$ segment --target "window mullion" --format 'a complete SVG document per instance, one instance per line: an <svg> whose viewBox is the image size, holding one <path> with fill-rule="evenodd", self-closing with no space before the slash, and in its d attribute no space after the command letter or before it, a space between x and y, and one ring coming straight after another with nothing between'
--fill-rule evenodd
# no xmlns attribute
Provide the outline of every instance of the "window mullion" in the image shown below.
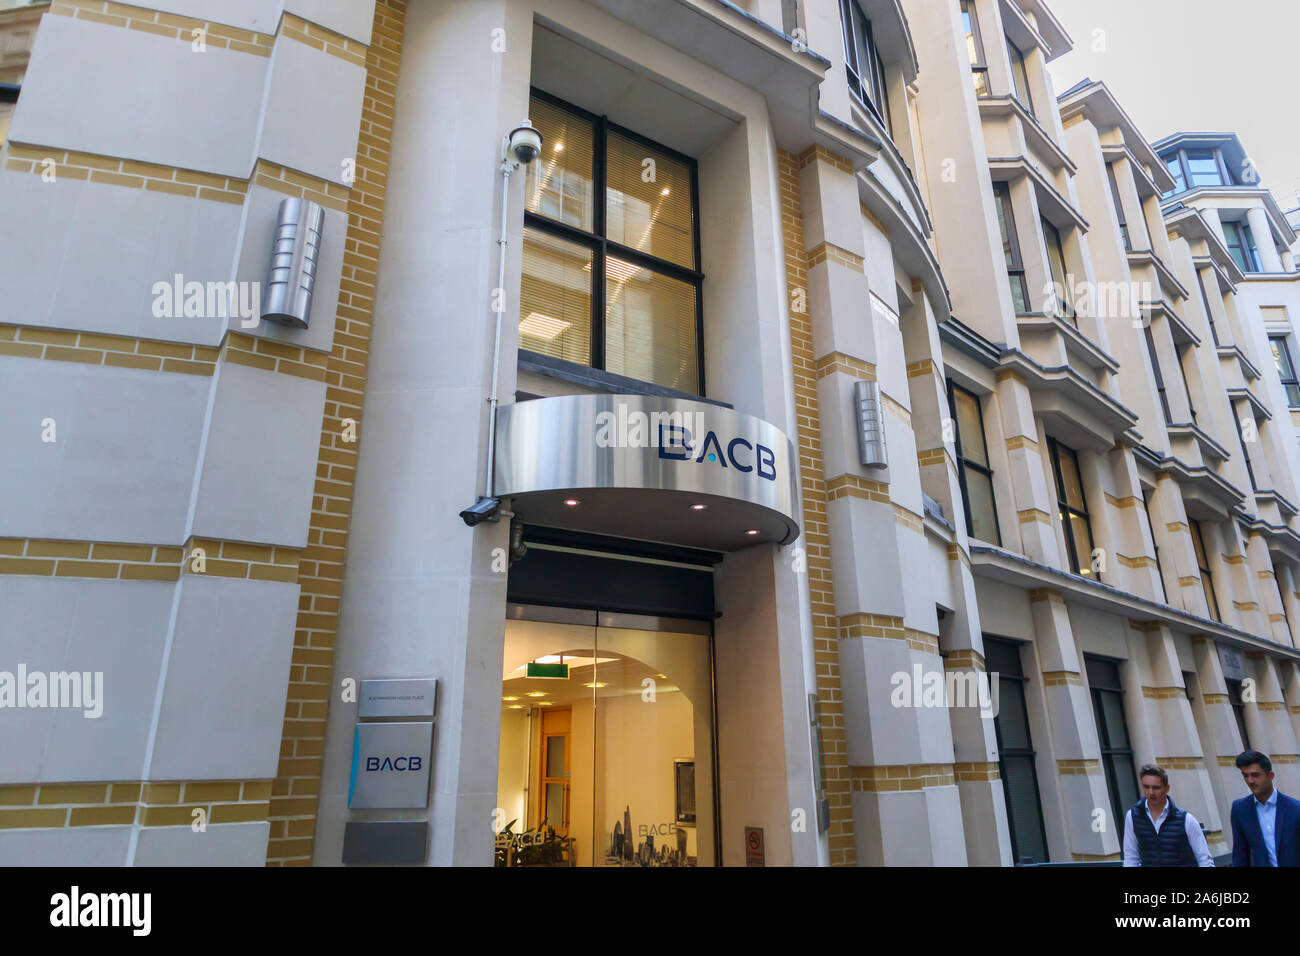
<svg viewBox="0 0 1300 956"><path fill-rule="evenodd" d="M597 241L592 272L591 359L592 367L601 370L606 369L606 333L605 326L607 311L605 302L608 246L607 231L607 121L603 115L595 121L596 154L594 159L595 203L593 218Z"/></svg>

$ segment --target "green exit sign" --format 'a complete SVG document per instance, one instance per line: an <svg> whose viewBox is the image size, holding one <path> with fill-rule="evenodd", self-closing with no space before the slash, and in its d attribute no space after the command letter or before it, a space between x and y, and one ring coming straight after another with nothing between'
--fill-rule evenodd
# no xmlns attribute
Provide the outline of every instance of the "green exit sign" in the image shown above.
<svg viewBox="0 0 1300 956"><path fill-rule="evenodd" d="M569 665L562 663L545 663L529 662L527 666L526 677L531 678L564 679L569 678Z"/></svg>

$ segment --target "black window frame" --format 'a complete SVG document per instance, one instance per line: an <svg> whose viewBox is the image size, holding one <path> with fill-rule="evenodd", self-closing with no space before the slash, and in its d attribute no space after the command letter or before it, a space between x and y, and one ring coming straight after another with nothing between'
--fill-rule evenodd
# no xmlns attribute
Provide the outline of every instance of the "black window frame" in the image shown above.
<svg viewBox="0 0 1300 956"><path fill-rule="evenodd" d="M1192 393L1184 362L1193 355L1193 346L1187 344L1182 351L1178 350L1177 343L1175 343L1175 352L1179 369L1183 382L1192 424L1196 425L1198 420L1197 413L1192 398Z"/></svg>
<svg viewBox="0 0 1300 956"><path fill-rule="evenodd" d="M990 504L994 523L995 541L989 542L1001 547L1000 524L997 514L996 495L991 467L965 457L965 446L961 436L960 421L956 409L956 392L960 392L973 399L979 416L980 440L984 448L985 460L989 460L987 439L981 398L976 394L955 384L952 379L948 379L948 400L951 419L953 423L954 441L960 489L962 496L968 536L975 539L966 470L970 469L987 478L990 492Z"/></svg>
<svg viewBox="0 0 1300 956"><path fill-rule="evenodd" d="M1044 216L1040 216L1040 223L1043 230L1044 245L1049 267L1049 274L1053 280L1054 285L1059 284L1062 295L1056 295L1054 290L1053 296L1056 301L1059 317L1069 321L1074 327L1078 328L1078 318L1069 286L1069 273L1065 258L1064 245L1059 229ZM1060 270L1059 281L1052 266Z"/></svg>
<svg viewBox="0 0 1300 956"><path fill-rule="evenodd" d="M1139 486L1142 496L1143 505L1151 537L1158 576L1164 604L1169 605L1168 594L1164 579L1162 565L1160 559L1158 542L1156 537L1154 521L1151 516L1148 496L1145 487Z"/></svg>
<svg viewBox="0 0 1300 956"><path fill-rule="evenodd" d="M1131 239L1117 181L1113 161L1105 164L1115 211L1117 216L1124 249L1127 253L1132 251Z"/></svg>
<svg viewBox="0 0 1300 956"><path fill-rule="evenodd" d="M593 128L592 209L592 233L525 209L523 226L587 248L592 254L591 301L590 368L606 372L606 270L609 257L629 262L638 267L692 285L695 291L695 339L698 397L706 397L703 315L703 287L705 276L700 270L701 258L698 163L695 159L536 87L531 87L529 95L591 123ZM607 175L608 137L611 132L652 149L685 165L690 177L694 268L685 267L609 239L607 233ZM520 348L520 355L539 354ZM662 387L660 383L646 383Z"/></svg>
<svg viewBox="0 0 1300 956"><path fill-rule="evenodd" d="M1174 189L1163 194L1162 198L1199 188L1219 188L1240 185L1228 166L1220 148L1216 147L1209 149L1190 149L1186 147L1180 147L1163 159L1170 173L1176 180ZM1198 183L1194 181L1190 164L1189 153L1213 153L1216 167L1220 182L1216 183Z"/></svg>
<svg viewBox="0 0 1300 956"><path fill-rule="evenodd" d="M1204 309L1206 314L1210 332L1216 348L1222 347L1218 334L1208 295L1205 289L1205 285L1199 267L1196 271L1197 286L1200 292Z"/></svg>
<svg viewBox="0 0 1300 956"><path fill-rule="evenodd" d="M1009 778L1007 771L1007 758L1027 759L1034 785L1035 805L1038 811L1037 815L1038 833L1044 852L1044 860L1034 860L1031 854L1026 854L1030 862L1049 862L1050 853L1045 830L1045 822L1036 762L1036 750L1033 745L1028 709L1027 694L1022 693L1021 698L1026 736L1029 747L1009 748L1004 745L1001 725L996 714L994 720L995 738L998 750L999 773L1002 783L1014 864L1022 863L1026 857L1019 855L1016 821L1006 783ZM1004 656L996 653L995 648L1001 646L1005 655L1013 658L1017 668L1014 673L1010 673L999 665L997 670L989 673L990 680L995 672L999 680L1017 680L1027 687L1029 678L1024 672L1020 656L1023 643L989 635L983 635L986 666L990 658Z"/></svg>
<svg viewBox="0 0 1300 956"><path fill-rule="evenodd" d="M1158 394L1166 425L1172 424L1172 417L1167 395L1167 388L1162 371L1152 331L1152 325L1148 322L1144 327L1144 335Z"/></svg>
<svg viewBox="0 0 1300 956"><path fill-rule="evenodd" d="M974 81L977 98L990 96L992 92L989 80L987 59L981 34L974 0L960 0L960 10L969 26L968 32L973 46L973 50L968 47L968 55L973 57L970 64L973 77L982 77L983 92L980 92L980 82Z"/></svg>
<svg viewBox="0 0 1300 956"><path fill-rule="evenodd" d="M1030 115L1036 117L1036 113L1033 103L1028 74L1028 69L1024 53L1009 37L1005 37L1012 78L1012 95L1027 111ZM1024 83L1023 96L1021 96L1020 81ZM1018 65L1020 72L1016 74Z"/></svg>
<svg viewBox="0 0 1300 956"><path fill-rule="evenodd" d="M1262 267L1259 261L1257 247L1248 224L1244 222L1222 222L1225 238L1225 243L1234 261L1244 273L1255 274L1262 272Z"/></svg>
<svg viewBox="0 0 1300 956"><path fill-rule="evenodd" d="M1232 710L1238 727L1242 742L1243 750L1251 750L1251 746L1247 724L1245 717L1245 703L1242 697L1242 691L1243 681L1225 677L1228 701Z"/></svg>
<svg viewBox="0 0 1300 956"><path fill-rule="evenodd" d="M870 19L862 9L857 0L840 0L841 18L845 41L846 75L850 91L855 97L889 133L893 137L892 113L888 97L888 87L884 62L879 53ZM858 42L859 37L855 16L861 20L869 48L866 52L867 83L863 83L863 64Z"/></svg>
<svg viewBox="0 0 1300 956"><path fill-rule="evenodd" d="M1232 417L1242 450L1243 461L1247 470L1252 493L1258 490L1258 486L1250 459L1240 421L1236 414L1235 409L1233 409Z"/></svg>
<svg viewBox="0 0 1300 956"><path fill-rule="evenodd" d="M1137 785L1137 769L1132 742L1132 730L1128 725L1124 702L1125 693L1119 671L1122 661L1097 655L1085 654L1084 659L1101 756L1101 762L1111 800L1116 829L1122 826L1125 814L1130 805L1126 797L1121 795L1118 776L1114 765L1117 759L1125 760L1128 765L1130 780L1137 795L1141 795ZM1128 742L1128 747L1118 746L1110 740L1110 730L1104 718L1103 695L1114 695L1118 700L1118 712L1123 722L1123 733ZM1110 673L1113 669L1113 681Z"/></svg>
<svg viewBox="0 0 1300 956"><path fill-rule="evenodd" d="M1011 200L1010 185L1005 181L994 181L993 188L995 201L998 205L1000 225L1004 227L1006 232L1007 254L1011 261L1006 264L1008 279L1014 307L1015 303L1015 290L1017 283L1020 290L1023 310L1017 310L1017 314L1030 311L1030 301L1025 273L1023 258Z"/></svg>
<svg viewBox="0 0 1300 956"><path fill-rule="evenodd" d="M1294 361L1290 351L1289 342L1290 335L1285 333L1268 335L1271 350L1274 352L1274 359L1289 407L1294 408L1300 407L1300 382L1297 378ZM1281 348L1272 348L1275 342Z"/></svg>
<svg viewBox="0 0 1300 956"><path fill-rule="evenodd" d="M1082 570L1084 565L1080 562L1071 517L1082 517L1095 546L1086 499L1083 476L1076 451L1048 435L1049 452L1057 491L1058 514L1062 523L1071 573L1101 581L1101 573L1091 571L1092 551L1088 552L1087 573ZM1073 460L1079 479L1082 508L1070 504L1064 482L1059 457L1062 452L1067 453Z"/></svg>
<svg viewBox="0 0 1300 956"><path fill-rule="evenodd" d="M1209 566L1208 554L1199 520L1188 517L1189 533L1192 537L1195 557L1197 561L1198 569L1209 612L1213 620L1222 623L1222 614L1214 583L1212 571Z"/></svg>

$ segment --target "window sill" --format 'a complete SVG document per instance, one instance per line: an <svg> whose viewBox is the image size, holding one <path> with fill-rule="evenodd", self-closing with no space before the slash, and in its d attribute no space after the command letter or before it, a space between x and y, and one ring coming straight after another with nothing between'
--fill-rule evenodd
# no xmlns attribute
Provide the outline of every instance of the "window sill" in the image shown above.
<svg viewBox="0 0 1300 956"><path fill-rule="evenodd" d="M522 349L518 353L518 369L583 386L600 392L643 395L691 400L726 408L734 408L731 404L684 391L662 386Z"/></svg>

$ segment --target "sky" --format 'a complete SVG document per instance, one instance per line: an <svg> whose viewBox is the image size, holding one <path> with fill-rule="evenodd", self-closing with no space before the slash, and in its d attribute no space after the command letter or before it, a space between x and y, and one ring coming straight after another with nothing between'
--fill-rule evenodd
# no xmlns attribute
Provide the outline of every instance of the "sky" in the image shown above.
<svg viewBox="0 0 1300 956"><path fill-rule="evenodd" d="M1058 95L1086 76L1105 83L1148 141L1179 131L1233 131L1238 133L1265 186L1271 190L1284 211L1300 205L1300 125L1295 118L1300 82L1294 54L1300 30L1300 3L1295 0L1045 0L1074 41L1074 49L1048 65Z"/></svg>

